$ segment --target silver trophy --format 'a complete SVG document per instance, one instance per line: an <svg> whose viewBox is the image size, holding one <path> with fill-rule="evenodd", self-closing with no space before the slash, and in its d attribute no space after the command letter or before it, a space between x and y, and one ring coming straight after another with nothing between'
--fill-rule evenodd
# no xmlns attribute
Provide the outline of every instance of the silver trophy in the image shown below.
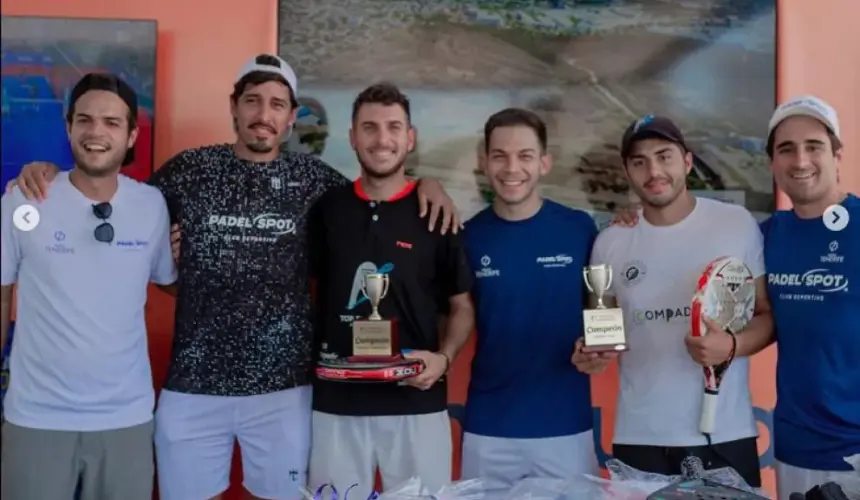
<svg viewBox="0 0 860 500"><path fill-rule="evenodd" d="M611 286L613 275L611 266L607 264L600 264L598 265L592 265L584 267L583 272L583 276L586 286L591 293L595 295L597 302L596 309L606 309L603 299L606 292Z"/></svg>
<svg viewBox="0 0 860 500"><path fill-rule="evenodd" d="M361 292L366 299L371 303L372 311L368 318L369 320L378 321L383 319L378 310L379 305L381 301L387 294L389 287L389 278L387 274L372 273L365 276Z"/></svg>
<svg viewBox="0 0 860 500"><path fill-rule="evenodd" d="M603 300L604 296L611 286L613 275L611 266L607 264L588 265L583 268L583 277L586 287L596 298L596 307L592 309L583 309L583 316L584 328L583 345L593 351L622 351L627 349L627 340L624 326L623 311L619 308L607 308Z"/></svg>

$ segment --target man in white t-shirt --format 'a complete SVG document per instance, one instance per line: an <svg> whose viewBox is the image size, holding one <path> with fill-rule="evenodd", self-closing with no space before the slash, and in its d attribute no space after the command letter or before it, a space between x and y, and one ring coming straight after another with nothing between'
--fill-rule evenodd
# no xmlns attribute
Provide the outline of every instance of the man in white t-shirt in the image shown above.
<svg viewBox="0 0 860 500"><path fill-rule="evenodd" d="M756 438L757 432L748 385L749 356L768 346L774 333L766 292L762 237L757 222L745 208L708 199L695 198L687 191L686 180L694 160L679 129L667 118L649 115L631 124L622 140L622 157L630 185L643 202L639 222L633 227L611 226L600 234L594 245L591 264L610 264L615 272L611 291L623 310L630 349L619 357L620 387L613 447L613 457L640 470L668 475L679 474L681 461L689 455L699 456L707 469L731 466L753 487L761 484ZM754 320L733 340L730 335L712 326L705 337L691 338L690 305L699 277L710 261L722 256L735 256L744 260L756 278L756 304ZM724 376L721 387L716 431L708 438L698 430L703 391L702 365L717 365L735 355L734 361ZM572 361L583 371L596 374L608 364L608 359L583 351L580 343Z"/></svg>
<svg viewBox="0 0 860 500"><path fill-rule="evenodd" d="M166 203L159 190L120 175L120 167L130 161L137 132L137 99L133 90L117 76L106 74L85 75L71 92L66 124L76 167L57 176L50 198L30 205L18 188L3 197L0 248L2 275L2 341L6 341L13 284L17 286L16 342L11 354L11 382L4 401L5 419L2 430L1 498L13 500L69 500L79 486L81 500L151 500L154 481L153 448L152 444L154 395L148 352L144 312L149 281L169 287L177 280L169 242L169 217Z"/></svg>

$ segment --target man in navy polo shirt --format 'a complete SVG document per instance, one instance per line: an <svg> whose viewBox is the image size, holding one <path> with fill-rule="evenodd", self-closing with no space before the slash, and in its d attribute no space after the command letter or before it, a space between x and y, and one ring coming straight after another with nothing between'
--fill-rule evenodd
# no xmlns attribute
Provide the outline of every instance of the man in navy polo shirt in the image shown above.
<svg viewBox="0 0 860 500"><path fill-rule="evenodd" d="M598 468L594 450L589 376L577 370L570 361L578 338L583 334L582 310L586 300L582 275L598 230L590 215L541 198L536 184L551 168L546 126L536 114L526 110L510 108L499 112L488 119L484 132L486 158L480 163L495 194L493 204L468 222L465 237L467 254L476 277L473 294L477 310L477 343L466 407L463 444L463 478L481 478L489 498L504 498L512 486L523 477L566 478L575 473L596 473Z"/></svg>
<svg viewBox="0 0 860 500"><path fill-rule="evenodd" d="M386 273L390 278L390 290L380 304L379 313L385 318L396 318L400 347L424 361L427 369L404 385L388 384L355 384L318 380L314 382L312 440L309 476L311 486L328 483L342 491L354 484L359 485L349 495L366 499L372 488L377 467L386 488L417 476L433 493L451 480L451 431L447 408L447 391L443 376L474 328L474 312L470 296L472 277L458 235L427 231L426 223L418 216L418 197L414 183L405 178L405 160L415 141L408 99L394 86L380 83L361 92L354 103L350 139L361 167L361 177L352 185L330 190L316 203L309 226L311 267L317 279L317 345L321 360L333 356L344 358L352 355L352 322L371 313L370 305L361 295L361 286L366 273ZM449 310L447 330L440 339L436 315L445 308Z"/></svg>
<svg viewBox="0 0 860 500"><path fill-rule="evenodd" d="M776 213L762 225L769 294L773 307L778 345L777 386L777 403L774 414L774 441L779 499L786 500L795 492L805 492L816 485L856 474L842 458L860 454L860 286L860 198L840 189L837 176L843 152L837 113L829 104L815 97L803 96L789 101L778 107L770 121L767 148L776 184L791 200L794 209Z"/></svg>

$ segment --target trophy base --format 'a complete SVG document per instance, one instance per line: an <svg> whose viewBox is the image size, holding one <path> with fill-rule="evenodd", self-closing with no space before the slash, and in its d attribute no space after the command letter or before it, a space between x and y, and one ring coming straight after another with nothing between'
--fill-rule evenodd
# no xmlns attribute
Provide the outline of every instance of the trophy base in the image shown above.
<svg viewBox="0 0 860 500"><path fill-rule="evenodd" d="M397 356L387 357L385 361L365 361L369 357L365 356L343 358L330 361L320 361L316 368L316 376L322 380L342 382L377 383L396 383L419 374L424 370L424 364L421 360L404 358L401 354ZM370 357L379 360L381 357ZM357 358L364 361L354 361Z"/></svg>
<svg viewBox="0 0 860 500"><path fill-rule="evenodd" d="M622 352L628 350L628 344L624 326L623 311L619 308L587 309L583 311L584 328L583 347L583 352Z"/></svg>
<svg viewBox="0 0 860 500"><path fill-rule="evenodd" d="M629 350L628 346L625 342L620 344L588 345L584 344L582 350L584 352L596 353L611 352L621 352Z"/></svg>
<svg viewBox="0 0 860 500"><path fill-rule="evenodd" d="M362 363L385 364L393 364L401 361L405 358L400 353L395 355L354 355L346 358L347 363Z"/></svg>

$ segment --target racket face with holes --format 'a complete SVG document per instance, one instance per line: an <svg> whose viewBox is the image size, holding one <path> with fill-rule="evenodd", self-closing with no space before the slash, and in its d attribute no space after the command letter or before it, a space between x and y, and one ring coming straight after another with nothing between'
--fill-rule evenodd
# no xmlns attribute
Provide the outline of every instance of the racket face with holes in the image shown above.
<svg viewBox="0 0 860 500"><path fill-rule="evenodd" d="M733 257L721 257L711 262L703 272L697 284L697 288L692 301L691 313L692 319L692 336L701 337L707 333L707 327L704 321L707 317L729 333L738 333L747 325L753 316L755 301L755 280L748 266L740 259ZM715 367L704 367L705 388L717 392L729 362Z"/></svg>

